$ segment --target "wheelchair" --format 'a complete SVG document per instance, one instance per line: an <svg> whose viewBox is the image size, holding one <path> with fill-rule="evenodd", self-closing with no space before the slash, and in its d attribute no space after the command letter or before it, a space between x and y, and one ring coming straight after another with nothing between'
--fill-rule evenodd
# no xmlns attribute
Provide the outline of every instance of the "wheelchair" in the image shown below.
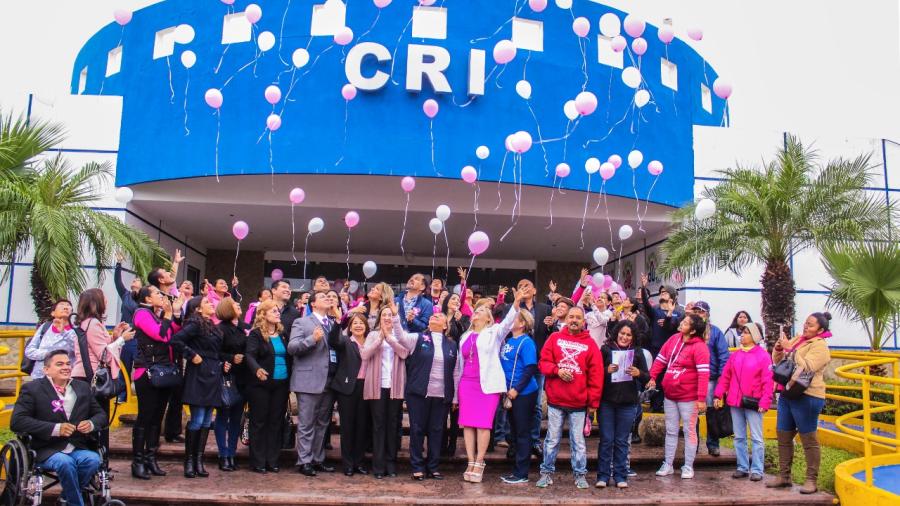
<svg viewBox="0 0 900 506"><path fill-rule="evenodd" d="M44 492L58 484L59 480L54 473L38 468L36 461L36 452L30 448L31 437L26 434L18 434L16 439L12 439L0 449L0 468L3 487L0 493L0 506L38 506L42 504ZM81 491L85 506L125 506L124 502L111 498L110 475L107 451L98 443L92 450L97 451L101 460L100 466L88 485ZM56 502L61 505L67 504L61 497Z"/></svg>

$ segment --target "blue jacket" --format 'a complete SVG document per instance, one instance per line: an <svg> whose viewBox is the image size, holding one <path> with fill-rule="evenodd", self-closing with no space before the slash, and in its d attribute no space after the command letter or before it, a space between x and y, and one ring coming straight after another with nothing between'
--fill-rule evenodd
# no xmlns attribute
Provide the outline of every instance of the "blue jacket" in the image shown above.
<svg viewBox="0 0 900 506"><path fill-rule="evenodd" d="M726 340L722 331L717 326L710 324L709 337L707 344L709 349L710 359L710 381L715 380L720 377L729 358L730 354Z"/></svg>
<svg viewBox="0 0 900 506"><path fill-rule="evenodd" d="M132 326L133 323L133 315L139 306L137 302L134 298L130 289L126 287L122 279L122 271L123 271L121 263L117 263L115 267L114 280L116 290L120 297L122 302L122 307L121 311L122 315L121 321L125 322Z"/></svg>
<svg viewBox="0 0 900 506"><path fill-rule="evenodd" d="M434 305L430 298L419 295L412 306L417 312L412 321L406 320L406 314L408 307L404 306L404 296L406 292L403 292L396 297L395 301L398 307L400 319L403 329L407 332L413 333L424 332L428 327L429 320L433 313Z"/></svg>

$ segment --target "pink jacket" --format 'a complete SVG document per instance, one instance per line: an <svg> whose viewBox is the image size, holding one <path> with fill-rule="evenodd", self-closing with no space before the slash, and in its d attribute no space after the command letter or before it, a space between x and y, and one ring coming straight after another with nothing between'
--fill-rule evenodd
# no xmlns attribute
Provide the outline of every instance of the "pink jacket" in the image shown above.
<svg viewBox="0 0 900 506"><path fill-rule="evenodd" d="M364 345L360 350L365 376L363 395L364 400L380 400L381 391L382 353L384 340L379 329L369 333ZM391 335L386 342L393 350L394 354L392 366L391 388L390 399L403 399L405 391L406 373L405 359L409 355L410 351Z"/></svg>
<svg viewBox="0 0 900 506"><path fill-rule="evenodd" d="M742 395L759 398L759 406L767 411L770 407L773 395L773 386L772 361L767 351L762 346L754 346L749 352L740 349L732 354L726 364L715 390L715 398L721 398L724 394L726 404L733 407L740 407Z"/></svg>
<svg viewBox="0 0 900 506"><path fill-rule="evenodd" d="M656 378L665 368L665 373L662 383L665 398L678 402L706 401L709 379L709 348L702 338L694 336L685 344L681 333L676 333L664 344L652 366L650 372L651 378Z"/></svg>
<svg viewBox="0 0 900 506"><path fill-rule="evenodd" d="M91 318L80 324L81 329L85 330L89 357L93 372L96 372L104 350L108 351L106 360L110 366L113 379L119 376L119 361L121 348L124 343L122 338L113 341L110 334L99 320ZM86 378L80 347L76 339L75 346L75 358L71 373L71 377Z"/></svg>

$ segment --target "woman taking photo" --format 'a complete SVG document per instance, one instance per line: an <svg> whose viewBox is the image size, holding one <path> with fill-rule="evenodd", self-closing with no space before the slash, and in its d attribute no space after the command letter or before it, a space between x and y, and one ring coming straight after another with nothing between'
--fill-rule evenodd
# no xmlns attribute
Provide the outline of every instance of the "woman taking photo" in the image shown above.
<svg viewBox="0 0 900 506"><path fill-rule="evenodd" d="M252 325L255 318L256 311L260 303L273 298L271 290L263 288L265 289L260 290L257 297L257 301L250 304L244 318L244 322L249 330Z"/></svg>
<svg viewBox="0 0 900 506"><path fill-rule="evenodd" d="M666 476L674 474L673 464L678 442L679 424L683 427L685 436L684 451L684 465L681 469L681 479L690 479L694 477L693 465L697 451L697 422L699 415L705 413L709 376L709 349L703 339L706 329L706 322L699 316L689 312L679 324L678 331L666 341L656 358L650 371L650 380L647 384L647 389L654 389L656 385L655 378L666 369L662 384L664 395L664 408L666 428L664 463L656 473L657 476Z"/></svg>
<svg viewBox="0 0 900 506"><path fill-rule="evenodd" d="M193 298L187 303L185 325L173 338L173 346L186 360L182 399L190 408L190 416L185 433L185 450L184 473L185 478L207 477L208 473L205 469L203 458L209 431L212 421L212 409L222 403L222 385L223 363L219 358L222 345L222 335L212 322L215 311L211 302L207 297L198 296ZM225 373L229 371L231 364L226 362L224 366ZM219 304L228 304L227 300Z"/></svg>
<svg viewBox="0 0 900 506"><path fill-rule="evenodd" d="M396 477L396 458L399 447L400 427L406 379L405 360L410 352L393 336L393 319L397 314L398 309L394 300L389 300L389 306L381 308L378 327L369 334L361 351L361 358L364 362L365 374L363 396L367 403L371 414L373 455L372 470L375 478Z"/></svg>
<svg viewBox="0 0 900 506"><path fill-rule="evenodd" d="M443 476L438 469L446 417L454 398L457 351L456 345L447 335L447 318L442 312L432 313L424 333L407 333L403 331L399 316L393 319L393 334L411 352L406 361L407 369L406 400L410 423L410 459L414 480L420 481L426 478L442 480ZM427 458L423 458L425 436L428 440Z"/></svg>
<svg viewBox="0 0 900 506"><path fill-rule="evenodd" d="M727 404L730 408L734 432L734 445L738 467L731 477L738 479L749 477L751 481L759 481L763 478L764 464L763 415L770 408L773 392L772 361L765 348L759 345L764 340L756 325L750 323L739 328L740 336L740 349L731 355L725 366L714 393L714 404L717 409ZM752 458L748 457L747 430L748 424L752 443Z"/></svg>
<svg viewBox="0 0 900 506"><path fill-rule="evenodd" d="M806 318L802 334L790 339L782 331L772 353L773 362L777 364L790 354L796 365L793 376L786 386L787 390L779 385L778 414L776 425L779 451L779 478L766 486L771 488L792 487L791 470L794 448L793 440L798 431L803 445L807 465L806 480L799 493L811 494L816 492L818 473L821 455L817 436L818 418L825 404L825 390L824 371L830 360L830 350L825 340L832 335L829 329L831 314L818 312ZM802 376L812 375L805 390L796 382Z"/></svg>
<svg viewBox="0 0 900 506"><path fill-rule="evenodd" d="M45 377L41 363L51 351L64 350L68 352L70 360L74 362L74 351L76 339L76 334L70 323L70 318L72 311L72 304L67 299L60 299L53 304L50 313L52 320L41 325L29 341L23 354L29 359L35 362L30 377L37 379Z"/></svg>
<svg viewBox="0 0 900 506"><path fill-rule="evenodd" d="M742 310L737 312L732 321L730 326L726 329L724 337L727 345L730 348L737 348L741 347L743 328L753 322L748 312Z"/></svg>
<svg viewBox="0 0 900 506"><path fill-rule="evenodd" d="M222 405L217 407L214 430L219 454L219 469L227 472L237 470L238 467L234 459L241 430L241 420L244 410L246 389L249 382L249 372L246 366L245 355L247 337L244 324L241 320L241 306L235 301L225 301L216 308L216 315L220 322L218 330L222 337L222 344L219 359L224 363L230 364L230 371L223 376L223 390L228 383L232 393L237 392L237 396L227 398L231 405L224 405L226 398L223 391Z"/></svg>
<svg viewBox="0 0 900 506"><path fill-rule="evenodd" d="M349 477L356 473L365 475L369 473L362 465L367 440L368 412L363 397L365 370L361 354L369 331L368 320L364 314L357 312L351 312L347 324L347 333L335 331L338 327L334 327L328 336L328 346L337 353L338 361L337 370L330 384L336 395L340 420L340 448L344 474Z"/></svg>
<svg viewBox="0 0 900 506"><path fill-rule="evenodd" d="M500 360L499 353L505 337L512 327L525 291L521 290L516 292L512 306L506 316L499 324L495 324L490 307L486 304L478 305L471 318L471 326L463 335L460 341L459 359L456 364L461 370L457 394L459 407L459 425L464 428L464 438L468 460L468 467L464 474L464 481L481 483L485 467L484 456L490 442L494 418L501 393L507 392L506 379Z"/></svg>
<svg viewBox="0 0 900 506"><path fill-rule="evenodd" d="M534 377L538 371L536 346L531 336L534 326L534 318L528 309L518 308L511 330L511 336L501 348L500 360L504 372L507 389L506 394L511 404L509 411L510 436L515 446L515 462L512 473L501 477L502 482L513 484L527 483L531 458L532 436L535 409L538 393L538 385Z"/></svg>
<svg viewBox="0 0 900 506"><path fill-rule="evenodd" d="M291 356L287 353L285 341L282 337L281 311L273 300L263 301L258 307L253 327L247 338L245 361L248 369L248 386L246 391L249 404L249 449L251 470L262 474L279 471L278 458L282 442L282 430L289 393L289 372L291 368Z"/></svg>
<svg viewBox="0 0 900 506"><path fill-rule="evenodd" d="M641 408L639 396L641 384L649 381L650 377L643 350L636 344L635 337L637 333L636 325L628 320L622 320L614 328L613 333L615 337L608 340L601 348L605 375L601 400L599 421L601 437L598 454L597 488L604 488L608 485L611 471L613 480L618 488L627 488L628 464L628 456L633 422Z"/></svg>
<svg viewBox="0 0 900 506"><path fill-rule="evenodd" d="M132 476L139 479L150 479L150 475L166 476L157 463L160 431L165 410L175 385L181 381L173 356L171 341L174 334L181 328L173 319L174 310L167 296L153 285L141 287L136 298L139 305L133 316L137 342L137 350L133 367L133 379L138 401L138 411L132 434Z"/></svg>

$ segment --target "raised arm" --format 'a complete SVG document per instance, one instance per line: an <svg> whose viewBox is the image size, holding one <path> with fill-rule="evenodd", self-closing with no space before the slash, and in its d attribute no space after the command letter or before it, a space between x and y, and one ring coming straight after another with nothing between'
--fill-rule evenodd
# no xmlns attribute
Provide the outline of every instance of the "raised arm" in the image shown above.
<svg viewBox="0 0 900 506"><path fill-rule="evenodd" d="M414 333L408 333L403 330L399 316L395 315L392 319L393 335L394 339L400 343L411 355L415 349L416 344L418 340L418 334Z"/></svg>

